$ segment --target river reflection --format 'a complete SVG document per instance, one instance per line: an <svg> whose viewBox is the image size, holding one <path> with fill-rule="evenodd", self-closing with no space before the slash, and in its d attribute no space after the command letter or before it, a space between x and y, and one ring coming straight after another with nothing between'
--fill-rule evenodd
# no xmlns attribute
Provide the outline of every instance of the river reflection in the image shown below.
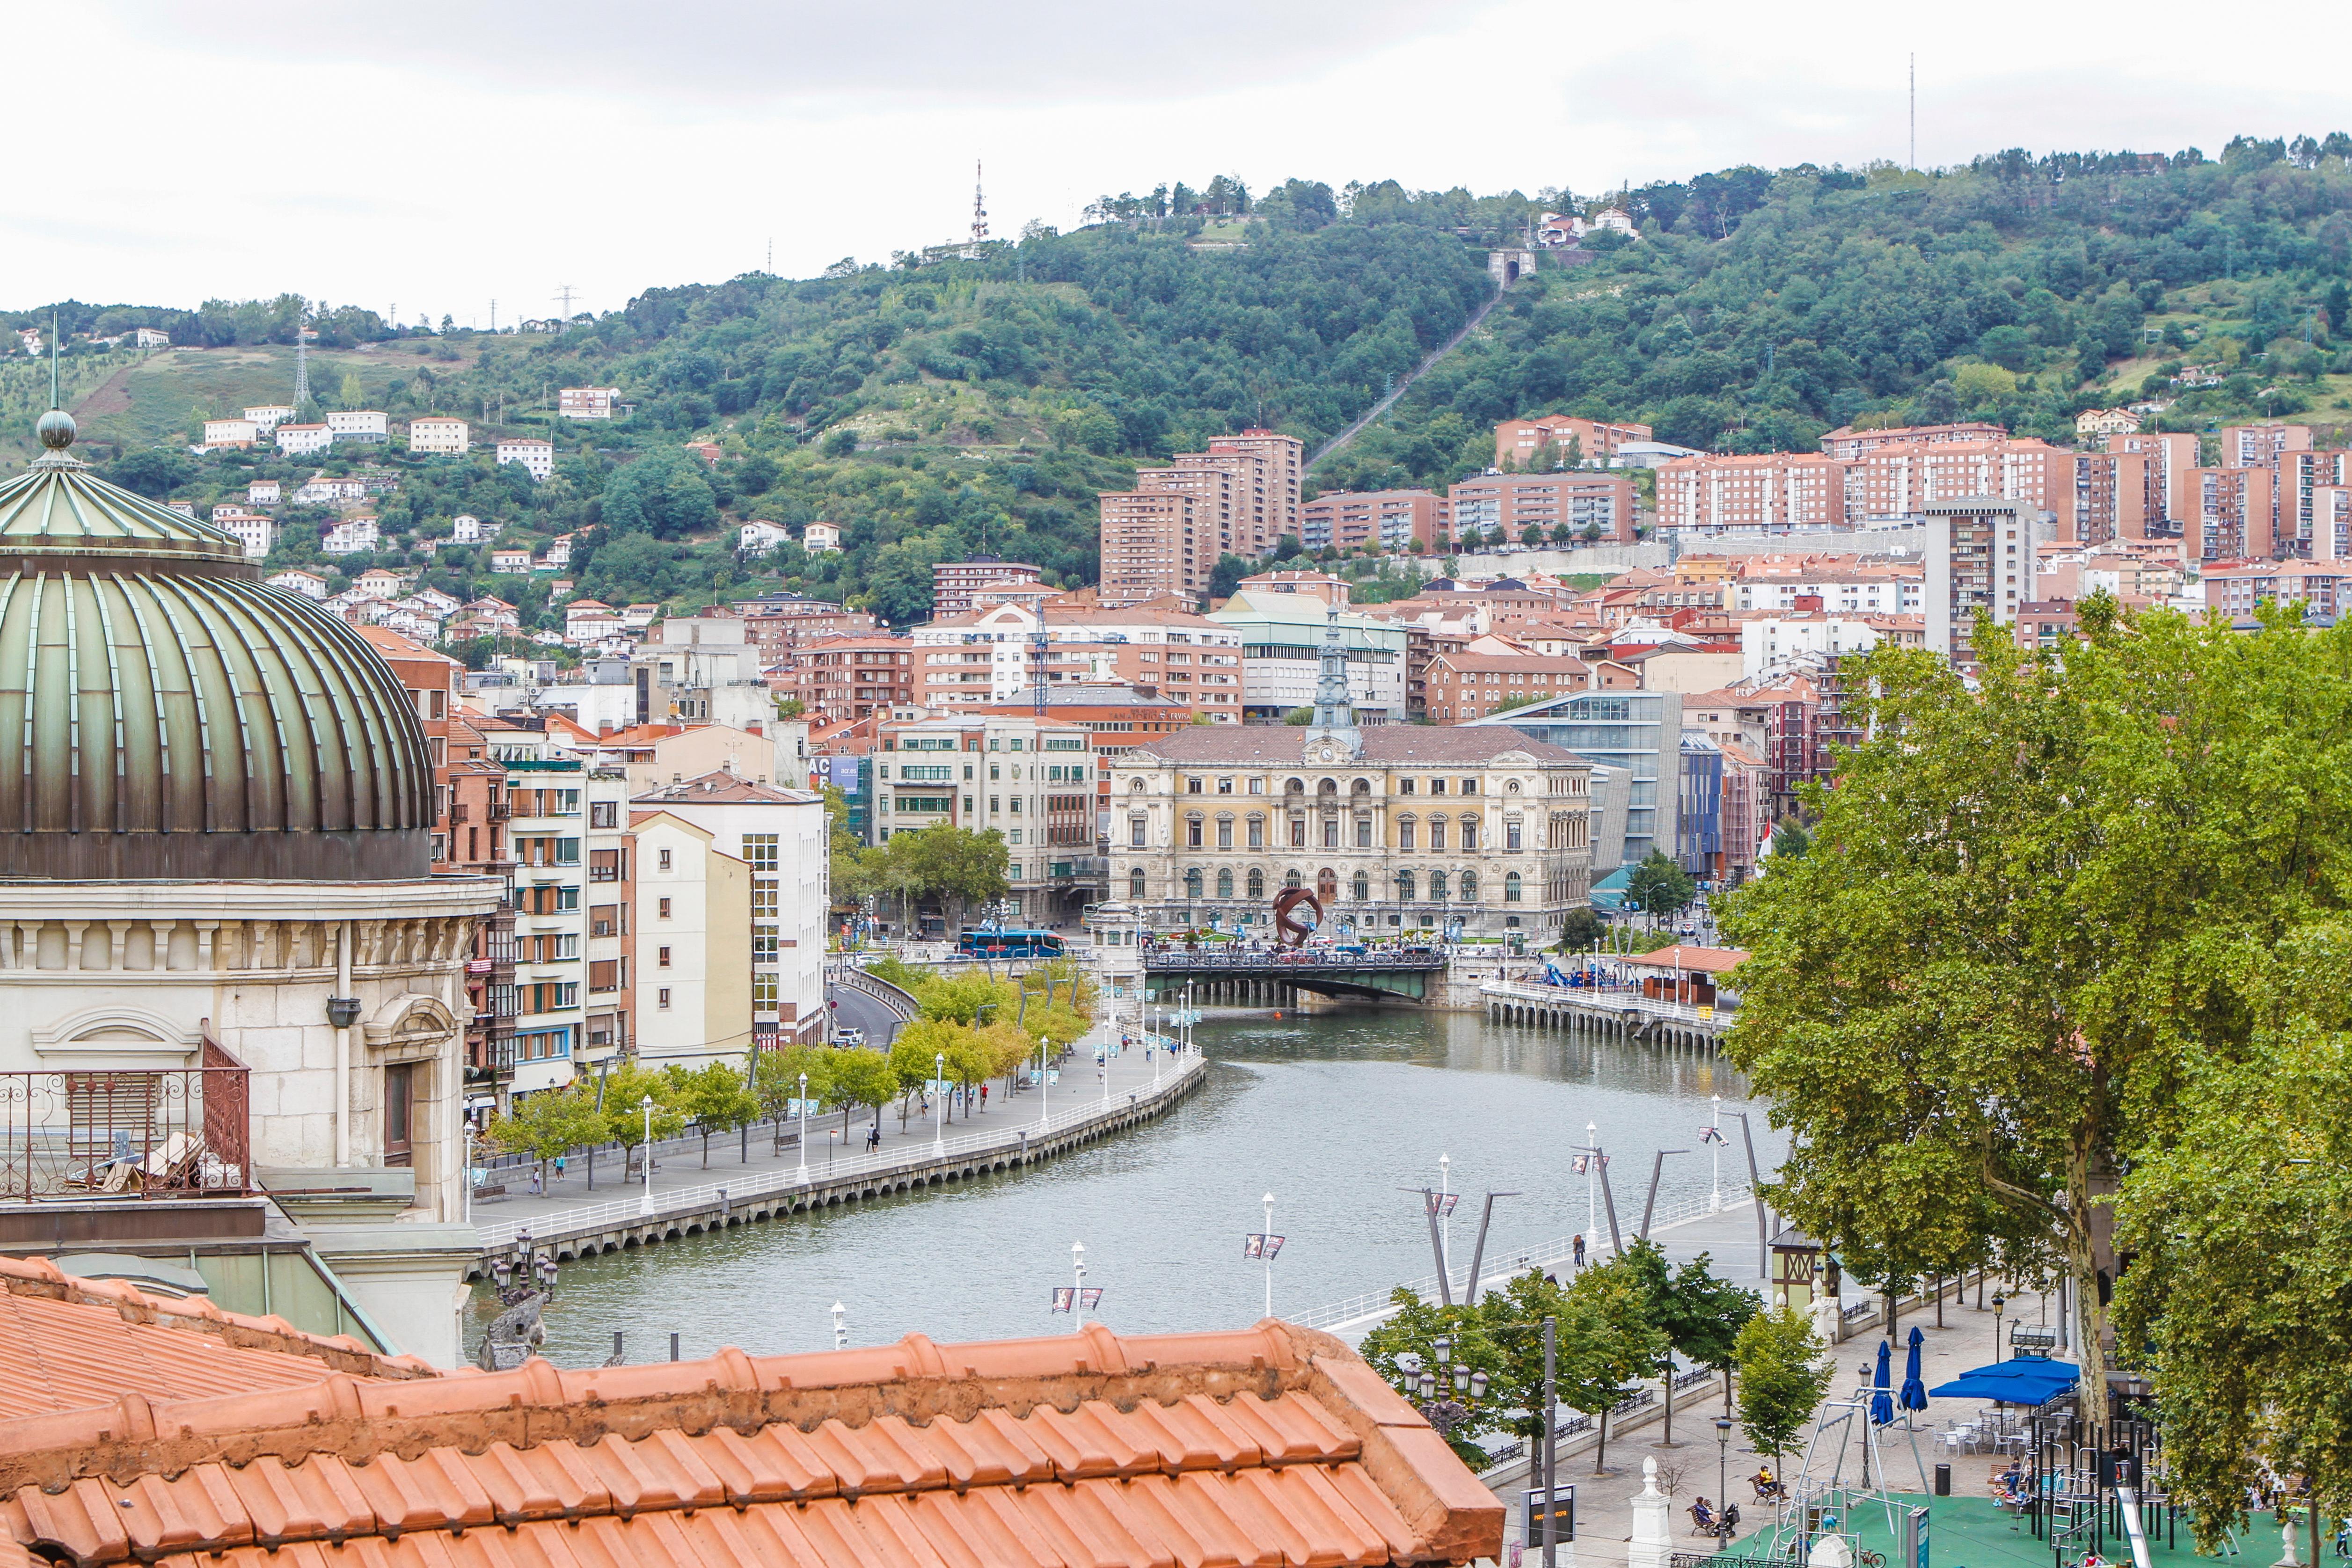
<svg viewBox="0 0 2352 1568"><path fill-rule="evenodd" d="M672 1331L689 1358L731 1343L758 1354L829 1348L832 1304L843 1303L851 1343L874 1343L919 1331L942 1342L1066 1331L1071 1320L1049 1312L1053 1287L1071 1283L1071 1242L1085 1242L1088 1284L1105 1290L1098 1315L1118 1330L1154 1332L1246 1325L1264 1311L1265 1273L1243 1256L1244 1234L1262 1228L1264 1193L1275 1194L1274 1229L1287 1238L1273 1268L1276 1311L1300 1311L1431 1272L1433 1263L1417 1188L1438 1184L1443 1154L1452 1188L1466 1194L1453 1221L1454 1257L1466 1262L1481 1193L1517 1190L1496 1206L1490 1255L1588 1228L1588 1182L1570 1164L1591 1123L1608 1149L1621 1219L1631 1228L1659 1147L1694 1150L1666 1160L1660 1203L1706 1192L1716 1154L1698 1140L1713 1097L1753 1115L1759 1155L1769 1171L1785 1147L1729 1065L1696 1054L1486 1022L1480 1016L1366 1009L1279 1019L1239 1015L1198 1030L1213 1067L1206 1085L1163 1120L1040 1167L567 1264L547 1321L547 1354L561 1365L594 1364L611 1353L613 1332L625 1332L629 1360L666 1357ZM1727 1118L1723 1181L1745 1176L1738 1124ZM478 1343L489 1291L477 1291L467 1343Z"/></svg>

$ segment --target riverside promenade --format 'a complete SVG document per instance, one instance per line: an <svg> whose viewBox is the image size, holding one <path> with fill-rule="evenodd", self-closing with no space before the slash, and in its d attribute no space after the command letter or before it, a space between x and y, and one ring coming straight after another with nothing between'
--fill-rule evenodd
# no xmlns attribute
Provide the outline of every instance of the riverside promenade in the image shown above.
<svg viewBox="0 0 2352 1568"><path fill-rule="evenodd" d="M1107 1031L1098 1026L1074 1051L1053 1083L1023 1086L1007 1099L1002 1081L992 1082L987 1109L939 1124L937 1106L910 1114L902 1130L895 1103L881 1115L881 1145L870 1153L865 1144L874 1112L850 1115L845 1143L839 1112L808 1118L806 1149L798 1141L799 1123L758 1131L748 1145L737 1134L714 1134L707 1170L698 1136L662 1143L656 1153L649 1192L641 1170L623 1182L616 1164L599 1162L604 1175L592 1196L576 1163L551 1192L478 1204L471 1215L484 1252L469 1279L485 1278L492 1256L511 1250L525 1231L535 1249L562 1261L933 1185L961 1181L1042 1161L1162 1114L1205 1081L1206 1062L1196 1051L1172 1051L1165 1036L1111 1055L1106 1070L1095 1065ZM529 1181L526 1170L509 1170L510 1187Z"/></svg>

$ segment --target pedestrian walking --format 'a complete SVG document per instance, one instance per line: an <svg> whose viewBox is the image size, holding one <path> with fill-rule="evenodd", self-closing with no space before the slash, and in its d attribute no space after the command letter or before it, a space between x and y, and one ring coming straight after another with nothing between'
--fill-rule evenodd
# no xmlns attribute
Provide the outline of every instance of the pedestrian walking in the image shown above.
<svg viewBox="0 0 2352 1568"><path fill-rule="evenodd" d="M1574 1267L1580 1270L1584 1266L1586 1250L1584 1238L1579 1233L1572 1239L1572 1259Z"/></svg>
<svg viewBox="0 0 2352 1568"><path fill-rule="evenodd" d="M541 1196L542 1189L542 1179L541 1168L534 1165L530 1176L530 1192L533 1197Z"/></svg>
<svg viewBox="0 0 2352 1568"><path fill-rule="evenodd" d="M555 1157L553 1164L556 1179L560 1181L563 1178L566 1171L566 1156L560 1155Z"/></svg>

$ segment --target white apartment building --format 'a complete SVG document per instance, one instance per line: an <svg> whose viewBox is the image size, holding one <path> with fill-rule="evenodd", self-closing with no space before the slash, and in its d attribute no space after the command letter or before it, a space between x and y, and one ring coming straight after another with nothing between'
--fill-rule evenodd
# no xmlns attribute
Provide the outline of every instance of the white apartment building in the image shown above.
<svg viewBox="0 0 2352 1568"><path fill-rule="evenodd" d="M375 550L381 541L379 520L373 517L356 517L340 520L331 527L321 538L320 548L323 554L342 555Z"/></svg>
<svg viewBox="0 0 2352 1568"><path fill-rule="evenodd" d="M274 541L275 523L267 516L233 506L220 505L212 509L208 518L214 526L232 534L239 539L247 559L261 559L268 556Z"/></svg>
<svg viewBox="0 0 2352 1568"><path fill-rule="evenodd" d="M522 549L510 549L492 551L490 570L495 574L516 575L530 575L532 560L530 550Z"/></svg>
<svg viewBox="0 0 2352 1568"><path fill-rule="evenodd" d="M497 444L495 450L496 463L502 465L511 463L521 464L536 482L551 476L554 457L552 443L534 438L502 438Z"/></svg>
<svg viewBox="0 0 2352 1568"><path fill-rule="evenodd" d="M323 423L286 423L278 425L275 432L275 443L279 451L290 455L305 455L323 452L331 446L333 438L329 426Z"/></svg>
<svg viewBox="0 0 2352 1568"><path fill-rule="evenodd" d="M258 405L242 410L244 419L253 423L263 434L272 434L279 425L293 419L297 412L293 407L282 405Z"/></svg>
<svg viewBox="0 0 2352 1568"><path fill-rule="evenodd" d="M631 804L633 817L658 810L709 832L714 851L743 861L751 872L751 980L752 1027L759 1035L788 1044L823 1040L826 1013L824 980L824 924L829 900L829 832L823 796L812 791L762 785L722 770L636 795ZM646 956L648 942L659 946L641 923L637 933L639 1018L648 1017L646 994L659 988ZM641 886L650 891L658 869L643 864L642 852L637 875Z"/></svg>
<svg viewBox="0 0 2352 1568"><path fill-rule="evenodd" d="M569 568L574 535L565 534L555 538L549 542L538 564L543 569L560 570Z"/></svg>
<svg viewBox="0 0 2352 1568"><path fill-rule="evenodd" d="M609 419L614 417L620 389L609 387L562 388L559 392L559 412L563 417L576 419Z"/></svg>
<svg viewBox="0 0 2352 1568"><path fill-rule="evenodd" d="M354 588L362 595L388 602L400 597L406 584L406 580L402 573L379 566L361 573L354 581Z"/></svg>
<svg viewBox="0 0 2352 1568"><path fill-rule="evenodd" d="M587 810L587 908L583 925L584 1039L576 1058L586 1070L630 1048L635 1039L632 938L636 848L628 823L628 782L624 770L590 758L585 789Z"/></svg>
<svg viewBox="0 0 2352 1568"><path fill-rule="evenodd" d="M250 448L258 437L257 426L248 419L232 418L228 419L207 419L204 424L203 446L206 450Z"/></svg>
<svg viewBox="0 0 2352 1568"><path fill-rule="evenodd" d="M533 735L515 747L494 746L508 770L512 898L516 909L512 1092L517 1094L569 1084L575 1075L575 1061L584 1048L583 918L586 870L584 850L587 780L584 763L575 758L520 754L544 747L543 737Z"/></svg>
<svg viewBox="0 0 2352 1568"><path fill-rule="evenodd" d="M828 522L811 522L804 527L802 541L803 549L811 553L837 552L842 549L840 526Z"/></svg>
<svg viewBox="0 0 2352 1568"><path fill-rule="evenodd" d="M1742 677L1749 682L1820 656L1858 653L1876 646L1882 640L1881 627L1870 622L1826 612L1806 612L1764 616L1741 623Z"/></svg>
<svg viewBox="0 0 2352 1568"><path fill-rule="evenodd" d="M339 442L370 444L383 443L389 439L388 417L383 411L330 411L325 417L331 440Z"/></svg>
<svg viewBox="0 0 2352 1568"><path fill-rule="evenodd" d="M282 497L281 482L273 480L257 480L248 483L247 500L247 506L268 506L279 504Z"/></svg>
<svg viewBox="0 0 2352 1568"><path fill-rule="evenodd" d="M328 596L329 580L318 574L299 569L292 569L268 576L267 580L270 584L296 592L322 602Z"/></svg>
<svg viewBox="0 0 2352 1568"><path fill-rule="evenodd" d="M486 542L496 538L502 525L497 522L486 522L471 514L459 514L453 517L449 538L452 543L472 543Z"/></svg>
<svg viewBox="0 0 2352 1568"><path fill-rule="evenodd" d="M1772 575L1741 580L1734 586L1732 608L1738 611L1795 611L1801 598L1819 598L1822 611L1883 614L1922 614L1926 591L1924 565L1906 562L1883 566L1826 565L1787 576Z"/></svg>
<svg viewBox="0 0 2352 1568"><path fill-rule="evenodd" d="M1036 685L1039 663L1034 638L1042 625L1046 640L1044 662L1049 685L1101 677L1150 685L1183 699L1218 722L1239 722L1243 690L1243 633L1216 621L1182 612L1113 608L1097 614L1055 612L1044 615L1028 606L1009 602L914 628L910 635L917 662L917 701L934 707L1010 701ZM1108 678L1097 674L1105 655L1112 667Z"/></svg>
<svg viewBox="0 0 2352 1568"><path fill-rule="evenodd" d="M433 415L414 417L409 421L408 447L412 454L438 455L465 455L469 449L469 427L467 421L457 417Z"/></svg>
<svg viewBox="0 0 2352 1568"><path fill-rule="evenodd" d="M636 956L633 1039L640 1061L656 1068L675 1061L691 1070L713 1061L741 1061L754 1043L752 907L755 878L750 863L719 849L717 832L667 810L633 810L630 834L635 852L632 922Z"/></svg>
<svg viewBox="0 0 2352 1568"><path fill-rule="evenodd" d="M755 520L742 525L739 530L738 553L754 553L766 550L789 540L791 536L788 528L773 522Z"/></svg>

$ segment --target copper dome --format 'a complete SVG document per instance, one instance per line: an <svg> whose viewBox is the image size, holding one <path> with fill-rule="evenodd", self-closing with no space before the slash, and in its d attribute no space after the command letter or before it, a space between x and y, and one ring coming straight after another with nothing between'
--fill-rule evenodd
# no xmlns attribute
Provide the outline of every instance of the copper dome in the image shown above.
<svg viewBox="0 0 2352 1568"><path fill-rule="evenodd" d="M390 666L351 627L309 599L265 583L233 536L103 480L66 454L73 425L53 410L39 430L47 453L0 488L0 756L15 751L14 766L0 760L0 876L67 880L394 880L428 875L433 804L431 758L416 714Z"/></svg>

